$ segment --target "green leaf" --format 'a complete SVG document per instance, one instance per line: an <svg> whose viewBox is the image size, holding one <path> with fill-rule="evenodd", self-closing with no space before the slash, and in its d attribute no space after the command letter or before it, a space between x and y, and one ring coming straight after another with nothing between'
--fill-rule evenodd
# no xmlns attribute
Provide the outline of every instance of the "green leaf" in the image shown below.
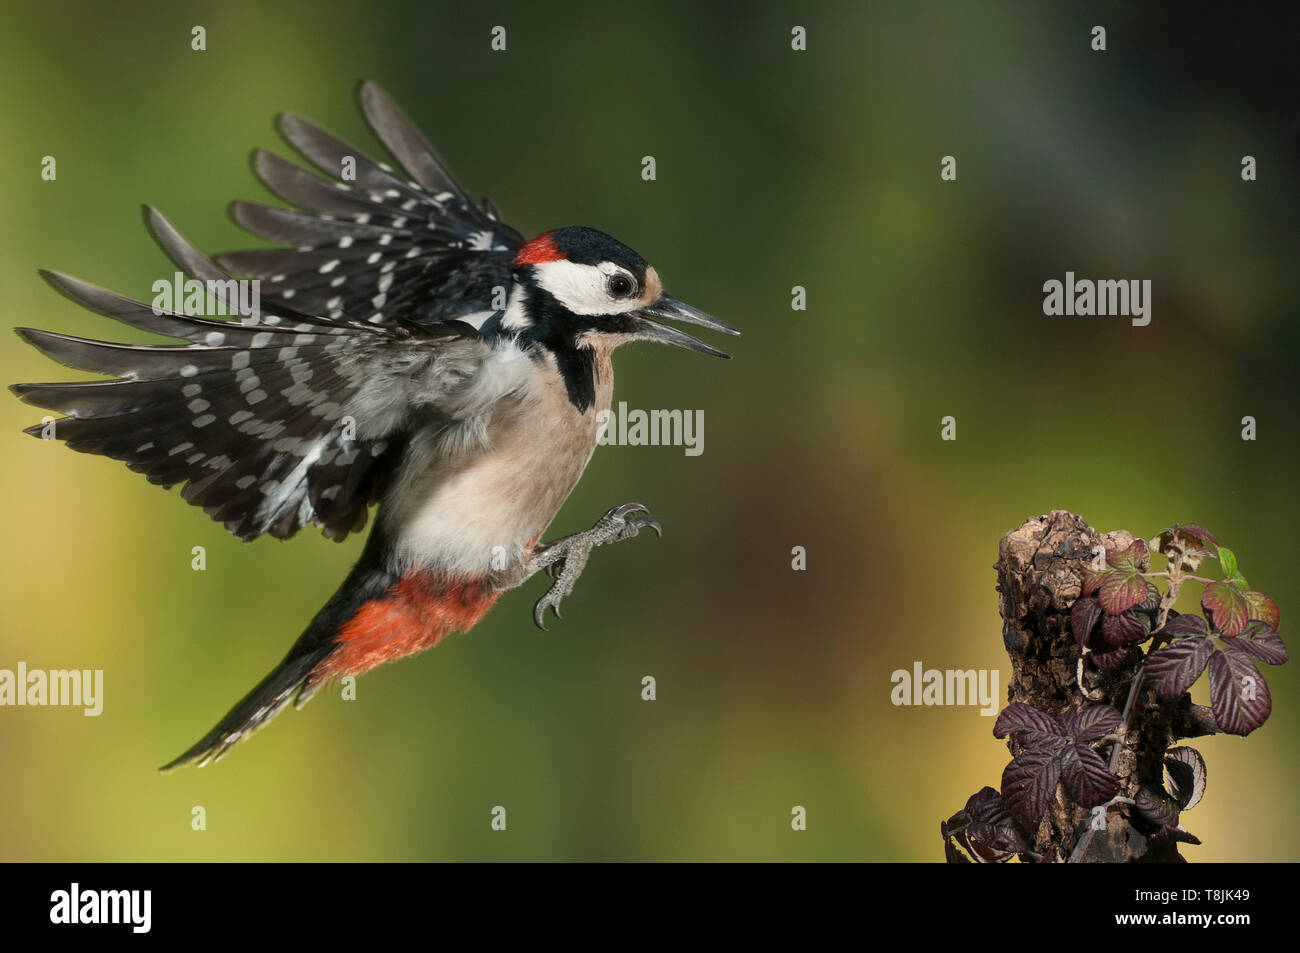
<svg viewBox="0 0 1300 953"><path fill-rule="evenodd" d="M1248 588L1248 583L1239 571L1237 560L1234 553L1225 547L1218 547L1218 556L1225 578L1241 588Z"/></svg>
<svg viewBox="0 0 1300 953"><path fill-rule="evenodd" d="M1202 594L1201 603L1203 608L1209 615L1215 629L1225 638L1235 637L1243 631L1249 618L1249 608L1242 591L1228 581L1219 581L1207 585Z"/></svg>

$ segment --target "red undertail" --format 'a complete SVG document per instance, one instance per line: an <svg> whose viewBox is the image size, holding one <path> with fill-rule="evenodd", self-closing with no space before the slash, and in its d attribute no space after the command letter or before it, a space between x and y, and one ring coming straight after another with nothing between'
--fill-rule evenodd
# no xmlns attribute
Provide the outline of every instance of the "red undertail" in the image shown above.
<svg viewBox="0 0 1300 953"><path fill-rule="evenodd" d="M375 667L431 648L450 632L469 630L491 607L501 593L486 579L449 578L441 572L419 572L406 575L383 595L364 603L340 629L335 640L336 649L313 671L311 681L316 682L343 675L358 675Z"/></svg>

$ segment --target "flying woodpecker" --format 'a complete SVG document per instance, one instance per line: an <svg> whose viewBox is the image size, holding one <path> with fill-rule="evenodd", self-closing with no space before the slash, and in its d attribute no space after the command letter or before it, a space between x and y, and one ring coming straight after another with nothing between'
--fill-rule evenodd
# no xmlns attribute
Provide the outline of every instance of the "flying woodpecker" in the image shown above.
<svg viewBox="0 0 1300 953"><path fill-rule="evenodd" d="M545 544L540 540L592 457L612 397L612 351L628 341L657 341L721 358L725 353L661 322L666 319L737 335L725 323L665 295L659 274L635 251L592 227L560 227L526 242L486 200L476 207L414 125L377 84L364 83L359 102L371 129L405 171L372 159L293 114L280 117L282 135L329 179L266 151L254 153L254 170L272 191L301 211L237 201L232 216L252 234L293 247L203 256L156 209L146 209L146 224L178 269L216 296L236 280L259 280L256 307L236 294L232 321L146 305L61 273L42 272L56 289L94 312L186 344L133 346L20 327L21 338L63 365L110 376L111 380L13 385L23 401L60 413L51 434L74 450L107 455L165 488L184 484L180 495L245 542L267 534L284 540L311 523L336 541L364 528L371 503L378 512L358 563L274 669L201 739L163 769L216 760L291 703L300 708L329 681L429 649L450 632L469 630L503 593L544 570L554 580L533 610L537 625L570 594L592 548L662 528L640 503L613 507L589 529ZM38 424L25 432L49 437L51 428Z"/></svg>

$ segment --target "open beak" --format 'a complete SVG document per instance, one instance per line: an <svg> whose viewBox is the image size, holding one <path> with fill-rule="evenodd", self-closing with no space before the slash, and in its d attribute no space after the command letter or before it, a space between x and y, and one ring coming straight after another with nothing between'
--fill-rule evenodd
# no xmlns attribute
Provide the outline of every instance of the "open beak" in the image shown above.
<svg viewBox="0 0 1300 953"><path fill-rule="evenodd" d="M665 296L659 299L655 304L640 310L638 334L642 339L673 345L712 356L728 359L730 355L672 327L664 325L649 319L656 318L692 324L728 334L739 336L739 331L711 316L686 304Z"/></svg>

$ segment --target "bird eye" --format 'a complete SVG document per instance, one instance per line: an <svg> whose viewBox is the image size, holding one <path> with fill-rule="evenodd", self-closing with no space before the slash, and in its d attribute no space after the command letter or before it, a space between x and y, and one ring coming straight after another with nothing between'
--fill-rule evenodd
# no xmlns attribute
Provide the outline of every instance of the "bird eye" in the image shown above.
<svg viewBox="0 0 1300 953"><path fill-rule="evenodd" d="M607 290L610 296L614 298L625 298L631 295L635 289L634 283L628 276L621 274L616 274L609 277L607 284Z"/></svg>

